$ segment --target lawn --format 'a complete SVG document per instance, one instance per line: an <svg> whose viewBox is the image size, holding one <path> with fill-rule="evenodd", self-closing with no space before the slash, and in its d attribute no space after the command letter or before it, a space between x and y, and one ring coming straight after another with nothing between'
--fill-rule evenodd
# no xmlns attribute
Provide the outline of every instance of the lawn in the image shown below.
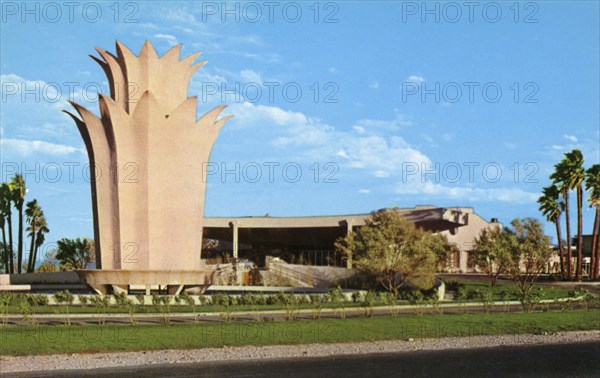
<svg viewBox="0 0 600 378"><path fill-rule="evenodd" d="M371 341L375 340L435 338L440 337L513 334L518 338L518 334L600 329L600 309L584 311L523 313L507 313L417 316L409 315L393 317L332 319L262 322L240 322L224 323L134 326L98 325L62 326L25 326L0 328L0 355L18 355L137 350L180 349L233 346Z"/></svg>

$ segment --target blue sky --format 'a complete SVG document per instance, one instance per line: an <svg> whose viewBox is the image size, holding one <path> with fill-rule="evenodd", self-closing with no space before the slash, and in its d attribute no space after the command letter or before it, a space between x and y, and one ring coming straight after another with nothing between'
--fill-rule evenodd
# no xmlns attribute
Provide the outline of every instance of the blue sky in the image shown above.
<svg viewBox="0 0 600 378"><path fill-rule="evenodd" d="M235 2L225 5L221 2L76 2L28 3L3 1L1 25L1 152L3 182L14 170L25 171L30 198L37 198L45 211L51 231L47 238L50 242L63 237L92 236L90 187L85 170L87 155L74 123L60 110L71 108L65 101L71 98L97 113L96 90L107 93L106 77L90 56L96 46L113 52L116 39L137 53L147 38L161 55L177 42L183 45L182 56L202 50L201 60L209 61L193 78L188 94L199 96L198 116L224 102L235 118L223 127L210 156L219 172L208 176L206 216L263 215L281 216L359 213L392 206L407 207L422 204L442 206L471 206L484 218L498 217L504 224L516 217L540 217L536 202L541 187L549 183L548 175L564 153L576 147L583 151L587 167L599 161L599 34L599 7L597 2L475 2L471 10L460 2L299 2L295 3ZM592 232L592 211L585 206L584 233ZM239 172L239 181L234 174L221 175L222 168ZM554 228L547 224L547 233L554 236Z"/></svg>

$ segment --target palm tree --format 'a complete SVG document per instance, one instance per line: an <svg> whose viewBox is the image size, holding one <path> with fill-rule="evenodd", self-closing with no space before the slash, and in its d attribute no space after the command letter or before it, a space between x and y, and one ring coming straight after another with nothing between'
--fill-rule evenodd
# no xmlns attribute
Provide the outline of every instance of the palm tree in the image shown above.
<svg viewBox="0 0 600 378"><path fill-rule="evenodd" d="M5 200L4 183L0 186L0 224L2 240L2 248L0 252L2 253L2 261L6 275L10 273L9 268L9 252L7 243L6 238L5 226L7 217L7 213L5 204Z"/></svg>
<svg viewBox="0 0 600 378"><path fill-rule="evenodd" d="M570 152L565 154L565 157L569 163L568 166L569 188L576 190L577 206L577 264L576 277L577 281L581 281L582 277L582 268L583 258L582 254L583 246L583 222L582 218L583 206L583 185L585 177L584 160L581 150L575 149Z"/></svg>
<svg viewBox="0 0 600 378"><path fill-rule="evenodd" d="M34 251L36 243L35 237L36 238L39 227L39 219L43 216L43 212L39 206L38 201L34 199L34 200L27 202L26 207L25 213L28 225L30 226L27 229L29 232L28 236L31 238L29 258L28 257L27 272L29 273L33 272L35 264L34 255Z"/></svg>
<svg viewBox="0 0 600 378"><path fill-rule="evenodd" d="M16 174L11 181L12 193L12 200L18 212L18 242L17 249L18 247L17 258L17 272L22 273L23 244L23 208L24 200L26 192L25 182L21 174Z"/></svg>
<svg viewBox="0 0 600 378"><path fill-rule="evenodd" d="M566 222L567 261L566 267L568 280L572 278L572 260L571 237L570 223L569 200L569 193L570 189L567 184L568 180L568 176L567 175L568 171L566 159L564 159L555 165L555 169L550 178L553 180L553 184L557 186L564 200L564 206Z"/></svg>
<svg viewBox="0 0 600 378"><path fill-rule="evenodd" d="M38 228L37 235L35 241L35 245L33 257L32 271L34 271L35 265L35 261L37 261L37 257L38 251L40 246L42 246L45 240L45 234L49 232L49 230L47 227L47 223L44 214L38 219Z"/></svg>
<svg viewBox="0 0 600 378"><path fill-rule="evenodd" d="M592 239L592 248L591 253L592 261L590 273L590 279L596 279L600 278L600 201L600 164L595 164L586 171L586 189L591 191L588 201L590 202L590 207L595 207L595 214Z"/></svg>
<svg viewBox="0 0 600 378"><path fill-rule="evenodd" d="M553 184L543 189L542 194L537 202L540 204L539 209L548 221L555 223L558 242L558 246L560 261L561 276L565 277L564 251L562 241L560 222L560 216L566 208L564 202L559 199L560 195L560 189L555 185Z"/></svg>
<svg viewBox="0 0 600 378"><path fill-rule="evenodd" d="M4 267L5 273L7 274L9 273L8 252L8 248L6 242L5 223L5 219L4 214L0 212L0 224L2 239L0 253L1 251L2 264Z"/></svg>
<svg viewBox="0 0 600 378"><path fill-rule="evenodd" d="M4 257L8 259L7 273L14 273L14 253L13 249L12 228L12 186L8 183L2 183L0 190L0 210L2 213L2 217L5 219L8 226L8 246L6 243L6 238L4 232L4 228L2 228L2 232L3 240L5 246L6 252L6 256Z"/></svg>

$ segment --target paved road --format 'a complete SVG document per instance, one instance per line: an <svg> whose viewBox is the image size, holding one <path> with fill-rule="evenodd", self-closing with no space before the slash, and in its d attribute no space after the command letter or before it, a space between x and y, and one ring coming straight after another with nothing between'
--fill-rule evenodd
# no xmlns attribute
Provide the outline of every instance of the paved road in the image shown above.
<svg viewBox="0 0 600 378"><path fill-rule="evenodd" d="M103 369L68 371L57 371L52 374L40 372L15 375L19 377L42 377L49 376L72 377L111 377L116 376L132 378L143 377L312 377L456 377L600 377L600 339L599 342L555 345L541 345L517 347L499 347L479 349L435 351L313 358L188 364L147 366L116 369Z"/></svg>

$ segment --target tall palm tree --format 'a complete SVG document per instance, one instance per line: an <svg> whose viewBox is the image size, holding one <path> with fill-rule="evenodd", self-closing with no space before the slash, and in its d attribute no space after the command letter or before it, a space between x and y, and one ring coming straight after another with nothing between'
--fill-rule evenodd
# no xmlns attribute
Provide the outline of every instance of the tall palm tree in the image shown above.
<svg viewBox="0 0 600 378"><path fill-rule="evenodd" d="M564 204L566 227L566 235L567 249L566 262L567 278L572 280L572 258L571 239L569 201L569 193L570 189L568 185L568 170L566 158L565 158L555 165L555 169L550 177L553 181L553 184L557 186L564 200Z"/></svg>
<svg viewBox="0 0 600 378"><path fill-rule="evenodd" d="M555 223L558 242L558 246L560 261L561 276L566 277L565 266L564 261L565 257L562 243L562 239L560 223L560 216L565 209L565 205L563 201L560 200L560 189L554 184L550 185L550 186L543 188L541 197L536 201L540 204L539 209L548 221Z"/></svg>
<svg viewBox="0 0 600 378"><path fill-rule="evenodd" d="M583 258L582 254L583 246L583 222L582 218L583 208L583 185L585 177L584 160L581 150L575 149L569 152L564 155L568 162L568 186L576 191L577 209L577 260L576 279L581 282L582 276L582 268Z"/></svg>
<svg viewBox="0 0 600 378"><path fill-rule="evenodd" d="M3 216L6 220L8 228L8 246L6 243L6 239L4 235L4 227L3 230L3 240L6 250L6 258L8 258L8 273L14 273L14 253L13 249L12 228L12 186L8 183L2 183L0 187L0 211L2 211Z"/></svg>
<svg viewBox="0 0 600 378"><path fill-rule="evenodd" d="M2 242L2 247L1 251L2 255L2 261L4 268L6 274L10 273L9 268L9 252L6 237L6 233L5 228L7 217L7 213L6 208L4 182L0 186L0 223Z"/></svg>
<svg viewBox="0 0 600 378"><path fill-rule="evenodd" d="M47 223L44 214L38 219L38 226L37 235L35 241L35 246L33 256L32 273L35 269L35 261L37 261L38 250L40 246L42 246L45 240L45 234L49 232L49 230L47 227Z"/></svg>
<svg viewBox="0 0 600 378"><path fill-rule="evenodd" d="M588 201L590 202L590 207L595 207L595 214L592 239L592 248L591 252L592 260L590 275L591 279L600 279L600 164L595 164L586 171L586 189L591 191Z"/></svg>
<svg viewBox="0 0 600 378"><path fill-rule="evenodd" d="M12 193L12 200L18 212L18 222L17 267L17 272L22 274L23 243L23 208L24 200L26 193L26 189L25 182L21 174L16 174L11 181Z"/></svg>
<svg viewBox="0 0 600 378"><path fill-rule="evenodd" d="M35 264L34 255L35 244L35 239L37 235L39 218L44 215L42 211L38 204L38 202L35 198L34 200L27 202L26 207L25 213L27 222L30 225L27 229L29 232L28 236L31 238L30 249L27 267L27 272L29 273L33 272L33 268Z"/></svg>
<svg viewBox="0 0 600 378"><path fill-rule="evenodd" d="M1 252L2 264L4 267L5 273L7 274L9 273L8 252L8 247L6 244L5 221L4 213L0 213L0 226L1 230L2 242L0 252Z"/></svg>

